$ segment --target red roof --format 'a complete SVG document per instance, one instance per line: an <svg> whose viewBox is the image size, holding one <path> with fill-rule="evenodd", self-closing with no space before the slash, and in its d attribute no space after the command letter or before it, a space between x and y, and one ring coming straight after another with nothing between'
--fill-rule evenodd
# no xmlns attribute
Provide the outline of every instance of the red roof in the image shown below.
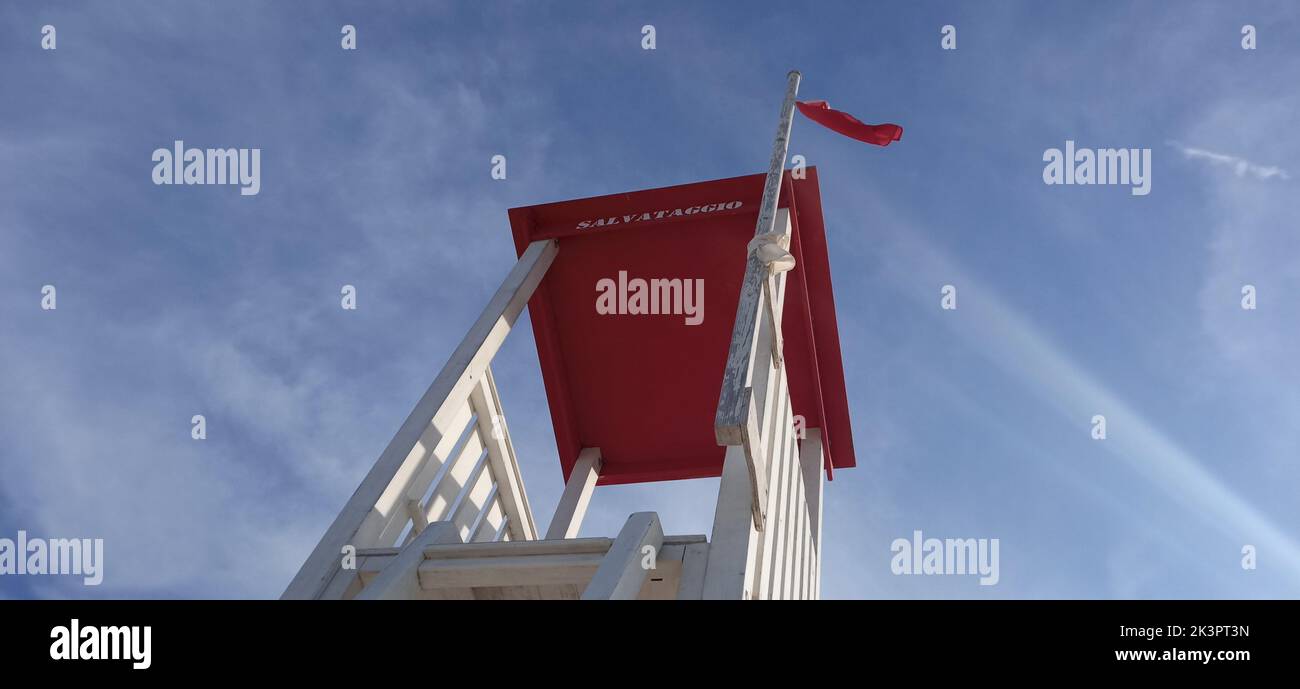
<svg viewBox="0 0 1300 689"><path fill-rule="evenodd" d="M510 209L509 215L518 254L533 240L557 238L559 250L554 261L528 304L563 471L566 480L582 447L601 447L603 462L600 485L720 476L725 449L717 445L713 426L745 264L746 246L753 236L765 177L761 174ZM855 466L855 460L816 169L808 167L805 179L795 180L786 172L779 206L789 208L793 229L791 248L798 264L788 275L783 321L784 346L794 413L804 415L808 428L822 428L827 470ZM683 312L649 315L602 314L597 312L598 281L608 277L618 283L620 270L628 279L703 279L703 320L692 326Z"/></svg>

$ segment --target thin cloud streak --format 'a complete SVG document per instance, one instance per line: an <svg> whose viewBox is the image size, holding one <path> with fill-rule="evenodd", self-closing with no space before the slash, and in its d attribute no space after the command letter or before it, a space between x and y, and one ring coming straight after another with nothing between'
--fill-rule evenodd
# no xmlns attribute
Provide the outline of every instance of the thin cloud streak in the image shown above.
<svg viewBox="0 0 1300 689"><path fill-rule="evenodd" d="M958 330L958 335L979 347L987 357L1019 379L1024 386L1038 394L1044 402L1072 420L1085 425L1094 413L1105 413L1112 431L1103 448L1120 458L1159 489L1211 523L1224 534L1269 549L1286 568L1285 575L1300 584L1300 546L1268 517L1236 494L1198 460L1074 362L1031 323L1002 302L990 288L971 277L937 248L905 231L890 232L891 250L897 269L914 268L894 277L906 282L919 266L926 273L941 272L962 285L966 295L980 294L979 299L966 298L961 309L978 313L968 322L988 323L988 328Z"/></svg>
<svg viewBox="0 0 1300 689"><path fill-rule="evenodd" d="M1172 141L1168 144L1182 153L1186 159L1192 159L1209 161L1212 165L1231 167L1237 177L1244 177L1248 175L1261 180L1276 178L1284 180L1290 179L1289 173L1280 167L1261 165L1239 157L1188 146Z"/></svg>

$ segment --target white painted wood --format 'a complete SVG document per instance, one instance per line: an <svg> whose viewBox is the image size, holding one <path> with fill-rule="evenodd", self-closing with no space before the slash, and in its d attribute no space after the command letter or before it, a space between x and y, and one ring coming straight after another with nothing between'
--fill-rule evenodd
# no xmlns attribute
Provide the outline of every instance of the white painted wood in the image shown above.
<svg viewBox="0 0 1300 689"><path fill-rule="evenodd" d="M602 464L602 460L599 448L583 448L579 455L571 472L560 500L546 534L546 540L575 538L579 532L598 479Z"/></svg>
<svg viewBox="0 0 1300 689"><path fill-rule="evenodd" d="M459 527L464 527L463 523L457 521L457 515L461 512L471 493L478 484L487 465L487 456L485 452L462 478L456 476L456 467L453 468L453 478L459 479L461 486L454 500L441 520L453 522Z"/></svg>
<svg viewBox="0 0 1300 689"><path fill-rule="evenodd" d="M776 538L777 529L773 528L773 521L779 519L780 484L779 479L781 467L772 451L781 445L783 431L780 420L784 415L784 406L786 402L781 382L786 370L769 367L770 382L768 386L766 421L763 430L767 445L764 449L768 451L765 461L768 487L767 502L764 512L768 516L757 536L756 551L754 559L754 597L760 599L770 599L775 575Z"/></svg>
<svg viewBox="0 0 1300 689"><path fill-rule="evenodd" d="M359 570L365 560L358 554L355 569L345 569L339 568L327 584L322 598L337 600L351 599L360 591L363 585Z"/></svg>
<svg viewBox="0 0 1300 689"><path fill-rule="evenodd" d="M525 600L579 600L583 586L569 584L564 585L529 586L511 587L489 587L472 589L471 597L477 600L506 601ZM451 589L438 589L438 591L448 591Z"/></svg>
<svg viewBox="0 0 1300 689"><path fill-rule="evenodd" d="M564 584L585 585L590 582L605 558L605 553L573 553L569 554L535 555L510 557L502 556L475 558L446 558L425 560L419 567L420 586L426 589L438 588L560 585Z"/></svg>
<svg viewBox="0 0 1300 689"><path fill-rule="evenodd" d="M603 556L613 545L614 539L604 537L556 540L502 542L485 542L464 544L442 545L433 545L425 549L425 555L427 560L440 560L464 558L520 557L554 555L589 554L594 553Z"/></svg>
<svg viewBox="0 0 1300 689"><path fill-rule="evenodd" d="M410 487L412 482L421 474L421 470L432 460L443 461L448 457L462 436L472 417L473 412L468 404L463 403L458 406L445 427L443 433L431 434L427 432L420 437L437 437L428 453L419 452L423 443L417 443L397 474L376 503L373 513L390 514L390 505L397 503Z"/></svg>
<svg viewBox="0 0 1300 689"><path fill-rule="evenodd" d="M677 600L699 600L703 597L705 577L709 554L709 543L690 543L684 546L682 569L677 596Z"/></svg>
<svg viewBox="0 0 1300 689"><path fill-rule="evenodd" d="M582 600L627 600L636 599L650 572L642 566L646 548L652 548L656 554L662 549L664 537L658 515L652 512L639 512L631 515L582 594Z"/></svg>
<svg viewBox="0 0 1300 689"><path fill-rule="evenodd" d="M461 540L467 542L472 540L469 532L482 507L487 506L495 484L492 477L488 457L486 452L483 459L483 467L469 485L469 490L462 504L452 520L461 531Z"/></svg>
<svg viewBox="0 0 1300 689"><path fill-rule="evenodd" d="M806 524L801 515L805 510L803 496L800 465L798 459L798 448L792 434L788 445L786 461L790 469L790 546L788 570L790 585L788 591L788 599L799 599L800 575L800 546Z"/></svg>
<svg viewBox="0 0 1300 689"><path fill-rule="evenodd" d="M819 583L819 551L812 528L821 521L819 508L809 503L810 499L820 503L821 485L820 432L813 433L813 442L805 441L802 447L795 433L786 377L781 369L771 371L772 407L766 415L772 422L764 425L763 432L769 436L771 453L768 457L769 483L767 518L763 529L756 533L756 551L752 559L753 577L753 598L807 599L816 597Z"/></svg>
<svg viewBox="0 0 1300 689"><path fill-rule="evenodd" d="M812 428L806 430L806 437L802 444L800 460L802 467L810 526L809 539L812 551L811 560L811 575L810 598L820 599L820 578L822 518L824 481L822 434L820 429Z"/></svg>
<svg viewBox="0 0 1300 689"><path fill-rule="evenodd" d="M496 501L499 490L499 486L493 482L490 488L490 492L485 499L481 508L468 529L467 535L465 539L466 542L474 542L478 533L496 505Z"/></svg>
<svg viewBox="0 0 1300 689"><path fill-rule="evenodd" d="M793 532L792 525L793 517L791 481L793 470L788 459L788 429L783 428L782 442L777 449L775 460L780 466L777 517L773 519L772 527L774 534L776 557L774 561L775 571L773 582L772 599L790 599L790 570Z"/></svg>
<svg viewBox="0 0 1300 689"><path fill-rule="evenodd" d="M361 590L355 599L362 600L409 600L417 597L420 589L419 569L425 557L425 548L430 545L460 542L458 532L454 525L448 522L436 522L425 529L421 535L409 544L397 555L389 560L380 573Z"/></svg>
<svg viewBox="0 0 1300 689"><path fill-rule="evenodd" d="M665 535L662 540L662 544L659 548L655 560L655 568L649 571L648 576L653 579L658 577L667 567L675 567L675 563L680 564L684 557L686 544L671 542Z"/></svg>
<svg viewBox="0 0 1300 689"><path fill-rule="evenodd" d="M487 458L481 433L475 425L470 431L461 449L454 458L445 463L448 471L439 475L437 483L430 486L429 498L425 506L426 518L429 522L451 520L452 511L465 488L473 478L473 474Z"/></svg>
<svg viewBox="0 0 1300 689"><path fill-rule="evenodd" d="M773 449L770 472L769 519L762 537L761 557L757 560L761 585L756 589L760 598L795 598L800 579L798 574L800 553L798 511L801 504L801 497L798 486L797 440L793 426L793 412L788 389L786 372L783 368L778 377L779 393L773 414Z"/></svg>
<svg viewBox="0 0 1300 689"><path fill-rule="evenodd" d="M769 438L760 429L771 422L766 413L776 392L769 383L775 370L781 369L781 336L779 315L783 309L787 273L774 273L751 252L746 268L732 341L715 423L715 435L720 445L744 445L750 466L753 518L756 529L763 529L768 488L765 462L771 451ZM769 233L787 236L792 232L788 209L776 209ZM733 380L727 379L733 366L741 366L729 357L744 351L744 375ZM739 389L728 392L728 385L739 385Z"/></svg>
<svg viewBox="0 0 1300 689"><path fill-rule="evenodd" d="M473 462L482 453L481 438L473 427L467 429L462 441L449 458L436 465L436 472L426 481L424 476L418 476L408 489L408 498L422 500L421 507L426 522L439 521L444 511L454 497L455 489L445 487L444 482L453 467L466 461ZM426 474L434 470L435 463L432 457L420 473Z"/></svg>
<svg viewBox="0 0 1300 689"><path fill-rule="evenodd" d="M442 443L438 443L437 434L431 424L415 447L423 447L427 441L433 449L426 457L415 475L407 482L406 499L416 499L425 502L425 494L429 492L430 487L436 486L457 458L465 453L464 446L474 438L469 423L474 410L466 404L456 418L459 422L462 416L466 422L460 432L453 434L448 432ZM446 446L449 441L453 444L444 452L438 452L438 445Z"/></svg>
<svg viewBox="0 0 1300 689"><path fill-rule="evenodd" d="M801 470L798 460L798 449L792 431L787 451L787 460L791 473L790 498L791 510L790 519L791 539L789 572L790 580L789 599L801 599L803 530L806 524L801 515L804 511L802 491Z"/></svg>
<svg viewBox="0 0 1300 689"><path fill-rule="evenodd" d="M427 447L421 440L432 425L434 432L429 439L435 446L454 430L452 421L481 377L554 259L559 246L555 240L544 240L531 243L446 364L412 411L281 596L287 599L317 598L338 567L342 547L349 544L364 547L375 545L375 538L387 523L380 520L392 514L382 514L368 530L361 527L395 481L404 485L404 476L414 475L425 456L413 451L417 443Z"/></svg>
<svg viewBox="0 0 1300 689"><path fill-rule="evenodd" d="M666 537L659 551L654 569L647 572L645 581L635 597L638 600L676 600L678 596L686 545L669 543Z"/></svg>
<svg viewBox="0 0 1300 689"><path fill-rule="evenodd" d="M751 503L752 497L749 476L749 467L742 446L727 446L716 506L702 598L706 600L734 600L749 599L752 593L753 573L751 562L755 553L757 533L753 524Z"/></svg>
<svg viewBox="0 0 1300 689"><path fill-rule="evenodd" d="M478 427L490 455L493 476L500 489L501 500L517 540L537 540L538 530L529 502L500 399L490 367L488 367L484 378L471 394L471 402L478 413Z"/></svg>
<svg viewBox="0 0 1300 689"><path fill-rule="evenodd" d="M430 544L422 550L423 559L417 565L418 590L410 597L429 600L485 599L578 599L618 541L608 538L577 538L564 540ZM645 580L633 597L647 600L672 599L694 590L686 599L698 599L708 552L707 538L699 535L662 536L655 569L645 572ZM358 551L358 569L350 574L359 582L373 583L400 555L412 560L409 548L375 548ZM689 578L686 588L681 587L683 577ZM369 596L379 595L376 589Z"/></svg>
<svg viewBox="0 0 1300 689"><path fill-rule="evenodd" d="M424 512L417 499L408 499L406 502L406 511L412 522L411 536L411 540L418 536L428 525Z"/></svg>
<svg viewBox="0 0 1300 689"><path fill-rule="evenodd" d="M787 445L783 449L784 453L783 460L788 469L787 488L788 492L787 507L787 546L786 553L784 599L795 599L798 585L797 570L797 560L798 540L800 536L800 523L797 515L802 508L801 493L799 487L800 466L798 462L797 447L791 431ZM792 415L787 421L792 427Z"/></svg>
<svg viewBox="0 0 1300 689"><path fill-rule="evenodd" d="M751 518L756 529L762 529L766 518L764 510L769 485L766 478L769 474L766 462L770 454L770 449L764 440L760 428L758 402L753 389L746 391L746 420L741 429L741 444L750 469L748 473L751 491Z"/></svg>
<svg viewBox="0 0 1300 689"><path fill-rule="evenodd" d="M488 509L481 526L473 540L475 542L491 542L494 538L497 531L507 518L499 491L497 496Z"/></svg>
<svg viewBox="0 0 1300 689"><path fill-rule="evenodd" d="M467 404L462 404L443 430L431 433L433 426L429 428L409 454L399 470L374 507L370 510L358 531L356 540L365 544L379 544L390 545L396 542L401 533L406 530L410 520L403 507L405 493L416 493L414 483L421 480L431 464L444 463L458 444L458 440L463 434L472 415L472 411ZM425 520L429 522L438 521L435 517ZM430 449L424 450L426 440Z"/></svg>

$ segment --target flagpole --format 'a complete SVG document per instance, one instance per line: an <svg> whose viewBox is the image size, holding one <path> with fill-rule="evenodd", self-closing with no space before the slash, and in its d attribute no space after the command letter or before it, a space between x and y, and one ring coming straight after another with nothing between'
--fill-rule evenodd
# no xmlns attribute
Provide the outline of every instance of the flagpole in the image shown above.
<svg viewBox="0 0 1300 689"><path fill-rule="evenodd" d="M781 111L780 118L772 150L769 168L766 178L755 235L770 234L774 228L776 211L787 154L796 98L801 79L801 72L792 69L788 74L787 88Z"/></svg>
<svg viewBox="0 0 1300 689"><path fill-rule="evenodd" d="M767 467L758 418L759 409L750 386L751 359L756 347L762 308L765 302L772 319L772 340L774 363L780 366L780 320L772 302L771 271L767 262L759 256L761 239L750 244L721 388L715 422L715 435L719 445L742 446L750 487L750 505L754 529L764 527L767 495ZM776 215L797 93L802 75L796 70L788 72L788 81L756 224L755 237L774 238Z"/></svg>

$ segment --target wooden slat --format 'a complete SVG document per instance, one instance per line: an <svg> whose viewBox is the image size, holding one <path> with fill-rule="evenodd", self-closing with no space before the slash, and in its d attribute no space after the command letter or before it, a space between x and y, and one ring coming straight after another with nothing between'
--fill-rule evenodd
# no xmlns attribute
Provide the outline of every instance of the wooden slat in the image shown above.
<svg viewBox="0 0 1300 689"><path fill-rule="evenodd" d="M485 499L478 513L469 527L467 535L465 539L466 542L475 542L475 537L486 521L487 518L497 504L497 497L499 490L499 486L493 482L488 495Z"/></svg>
<svg viewBox="0 0 1300 689"><path fill-rule="evenodd" d="M440 461L448 457L472 416L472 411L463 400L448 417L443 425L429 427L439 429L434 447L427 453L421 452L418 445L410 453L359 528L357 540L364 544L385 544L392 543L405 526L407 520L400 506L404 505L404 495L414 479L421 473L420 469L434 458Z"/></svg>
<svg viewBox="0 0 1300 689"><path fill-rule="evenodd" d="M406 487L405 498L420 500L424 502L432 487L436 487L441 478L445 477L448 468L455 462L455 458L462 456L465 452L465 446L473 437L473 426L468 417L464 428L458 435L456 442L447 453L440 455L432 452ZM473 409L466 403L464 411L472 419Z"/></svg>
<svg viewBox="0 0 1300 689"><path fill-rule="evenodd" d="M793 431L791 423L793 412L788 390L788 376L783 368L781 379L781 394L783 402L780 407L778 421L781 431L779 444L774 451L774 461L778 462L780 467L780 487L779 504L780 522L773 527L777 532L778 551L780 558L775 579L779 587L772 597L780 599L789 599L790 565L793 554L792 531L792 514L791 507L792 499L791 480L792 468L789 461L789 447L793 440Z"/></svg>
<svg viewBox="0 0 1300 689"><path fill-rule="evenodd" d="M471 402L479 413L478 422L479 430L490 454L492 474L500 489L503 507L511 522L516 540L534 540L538 538L538 531L527 495L512 441L492 372L489 366L480 384L471 395ZM493 429L493 414L496 415L497 428Z"/></svg>
<svg viewBox="0 0 1300 689"><path fill-rule="evenodd" d="M805 494L810 523L809 539L812 549L812 581L810 598L820 599L821 528L824 481L822 439L821 430L816 428L806 429L806 437L803 441L800 456L800 461L805 483Z"/></svg>
<svg viewBox="0 0 1300 689"><path fill-rule="evenodd" d="M772 586L770 592L771 599L788 599L790 544L790 466L787 460L790 429L785 420L789 415L788 405L783 404L780 410L781 428L780 439L774 453L774 462L778 468L774 475L774 489L777 493L774 511L774 518L770 520L770 527L773 532L773 545L775 557L773 559L771 573ZM783 400L788 400L788 395L783 395ZM784 378L785 368L782 372Z"/></svg>
<svg viewBox="0 0 1300 689"><path fill-rule="evenodd" d="M489 457L485 454L483 468L470 485L470 489L458 511L452 520L461 530L462 540L467 542L472 540L469 534L469 530L480 513L480 509L486 505L495 485L491 477Z"/></svg>
<svg viewBox="0 0 1300 689"><path fill-rule="evenodd" d="M765 523L761 539L761 557L756 558L756 589L758 597L766 599L774 597L774 587L779 580L778 566L781 556L779 537L779 525L784 522L780 513L782 492L779 488L784 469L780 461L779 449L783 444L786 431L782 424L789 401L788 396L784 394L786 371L783 367L773 371L772 406L767 415L769 421L766 431L770 439L771 452L767 458L769 492L767 513L771 518Z"/></svg>
<svg viewBox="0 0 1300 689"><path fill-rule="evenodd" d="M604 553L576 553L570 554L443 558L425 560L419 567L420 586L425 589L469 587L486 587L558 585L567 584L585 585L590 581L604 560Z"/></svg>
<svg viewBox="0 0 1300 689"><path fill-rule="evenodd" d="M473 542L492 542L498 529L507 520L507 515L504 509L500 493L493 502L485 518L482 526Z"/></svg>
<svg viewBox="0 0 1300 689"><path fill-rule="evenodd" d="M793 571L793 598L798 599L804 599L803 588L805 580L804 567L807 522L803 494L804 494L797 445L792 438L790 445L790 460L794 482L792 494L794 509L795 533L793 558L794 562Z"/></svg>
<svg viewBox="0 0 1300 689"><path fill-rule="evenodd" d="M447 521L455 523L460 527L464 525L457 521L457 517L482 477L488 461L484 452L460 482L461 486L454 500L440 521ZM455 476L457 468L453 468L453 478L461 478Z"/></svg>
<svg viewBox="0 0 1300 689"><path fill-rule="evenodd" d="M613 539L605 537L559 540L519 541L511 542L487 542L466 544L451 547L433 546L426 548L425 554L427 559L446 559L464 557L524 556L535 555L594 553L605 554L613 544Z"/></svg>
<svg viewBox="0 0 1300 689"><path fill-rule="evenodd" d="M430 486L428 502L424 505L428 522L452 520L450 510L474 473L486 459L485 450L481 431L475 426L471 430L460 452L446 464L447 472L440 472L435 483Z"/></svg>
<svg viewBox="0 0 1300 689"><path fill-rule="evenodd" d="M783 598L794 599L797 585L796 571L797 559L797 542L799 525L797 516L798 508L798 496L797 492L799 468L796 452L796 445L793 441L792 414L787 419L787 427L790 431L787 435L787 441L783 448L783 461L788 471L786 486L788 493L786 504L786 551L787 555L785 564Z"/></svg>

